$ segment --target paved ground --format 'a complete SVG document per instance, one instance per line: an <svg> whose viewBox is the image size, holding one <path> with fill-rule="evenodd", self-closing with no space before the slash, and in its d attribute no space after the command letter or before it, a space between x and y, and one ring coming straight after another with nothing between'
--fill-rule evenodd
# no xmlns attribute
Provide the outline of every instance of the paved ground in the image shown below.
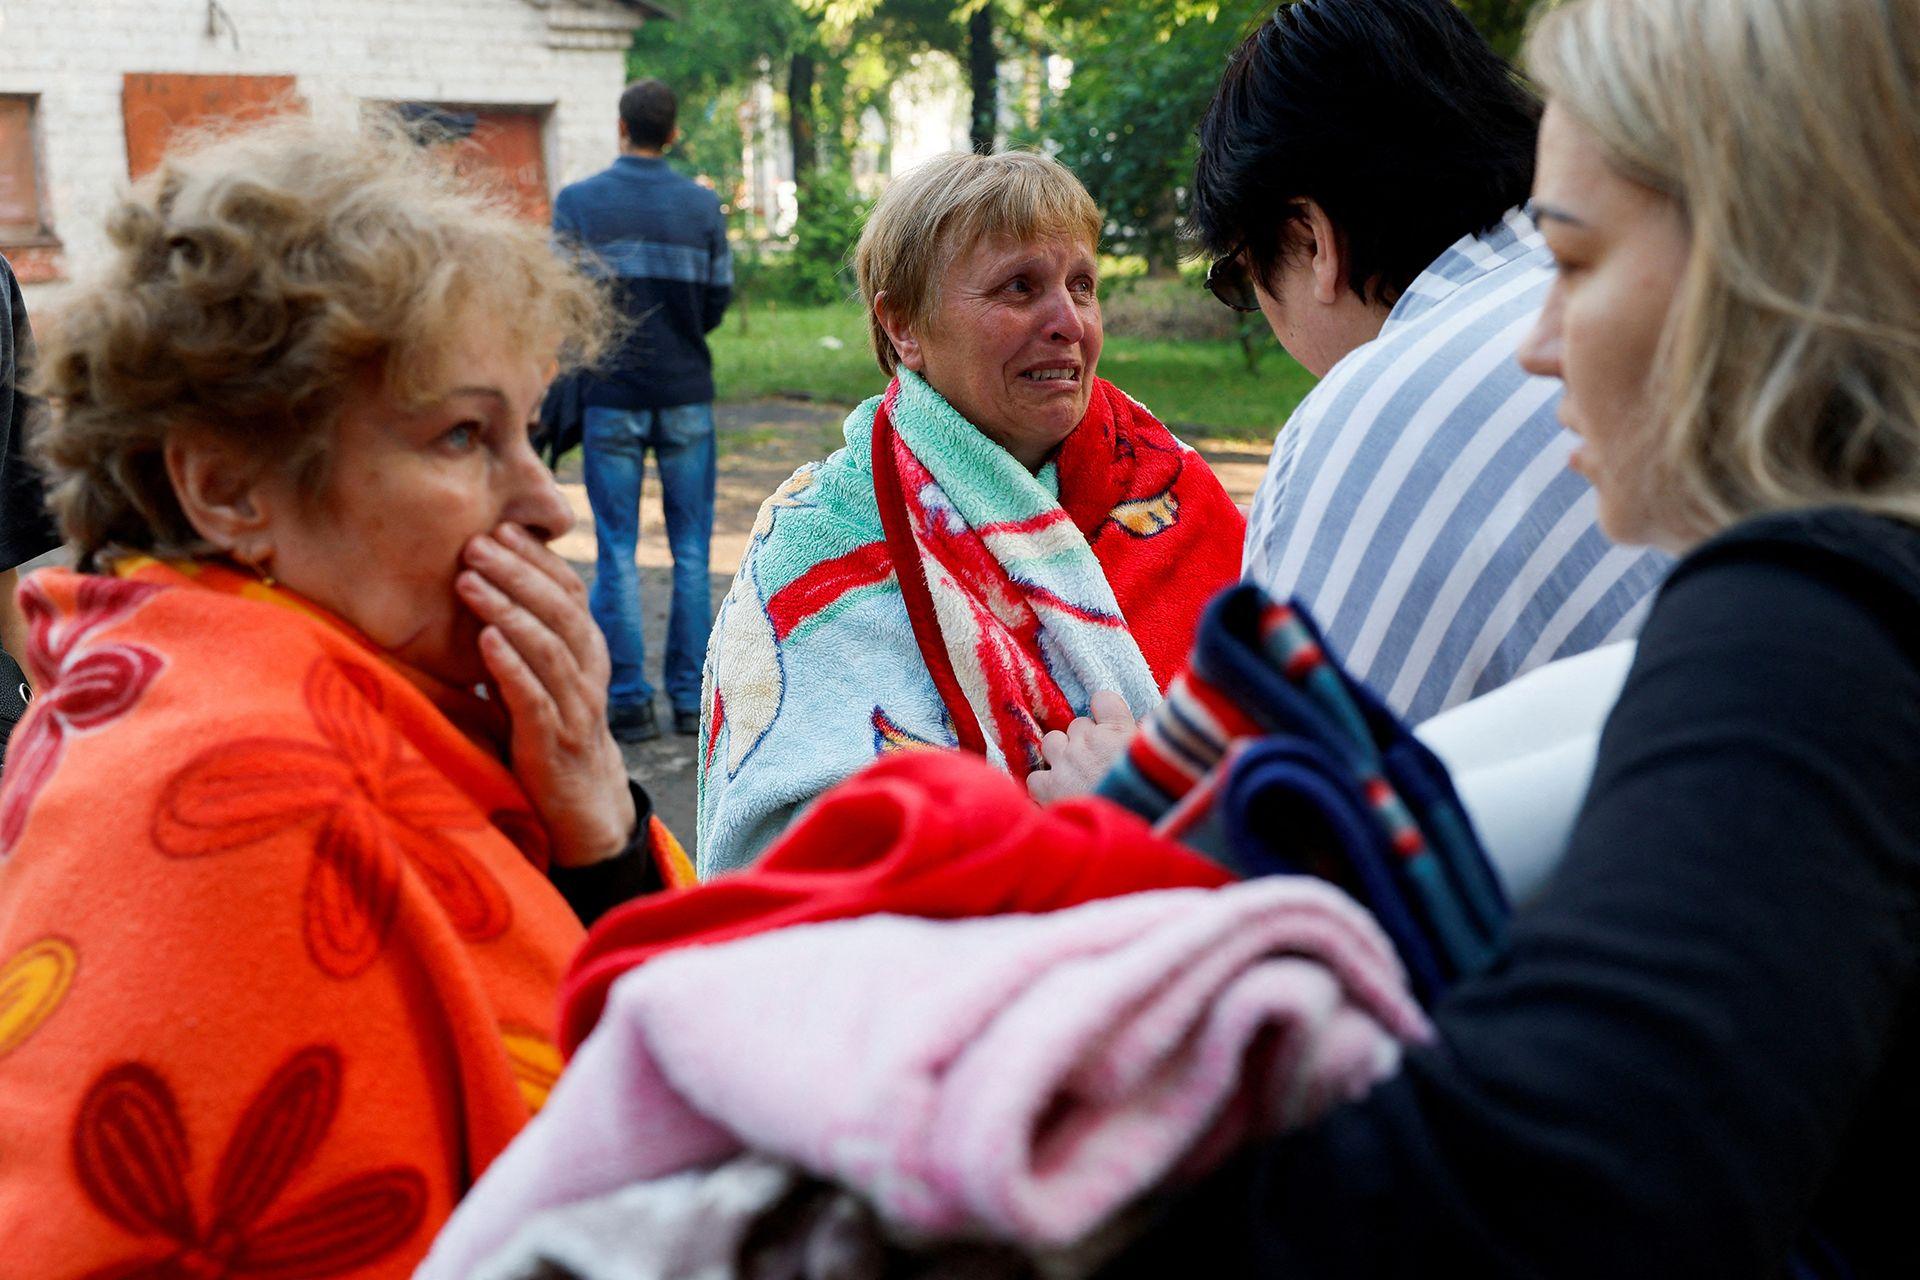
<svg viewBox="0 0 1920 1280"><path fill-rule="evenodd" d="M711 601L716 608L730 585L761 501L800 464L826 455L839 445L845 409L784 400L717 405L720 463L711 564ZM667 733L654 742L626 748L628 768L653 796L659 813L691 851L695 827L695 739ZM639 553L651 680L659 687L660 646L664 643L671 563L665 544L657 475L650 475L644 491ZM1249 502L1268 457L1262 446L1195 441L1237 502ZM590 514L576 454L562 469L560 478L580 520L573 531L556 546L560 553L591 582L595 550ZM662 692L658 702L664 725L670 713Z"/></svg>

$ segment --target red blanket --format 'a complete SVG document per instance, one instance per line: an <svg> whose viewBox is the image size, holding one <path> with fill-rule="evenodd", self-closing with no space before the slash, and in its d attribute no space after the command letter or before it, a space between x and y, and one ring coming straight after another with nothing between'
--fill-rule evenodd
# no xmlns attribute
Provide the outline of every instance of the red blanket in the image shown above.
<svg viewBox="0 0 1920 1280"><path fill-rule="evenodd" d="M1144 408L1106 380L1095 379L1087 414L1055 454L1059 505L1037 503L1039 488L996 481L971 428L953 431L945 420L952 411L916 378L895 381L874 416L872 449L875 494L890 560L901 585L914 635L964 748L984 755L990 742L1017 777L1037 763L1039 736L1070 723L1076 710L1052 668L1066 655L1080 680L1118 691L1141 713L1183 667L1206 602L1238 576L1245 521L1209 468ZM1054 658L1043 649L1042 632L1050 636ZM1085 565L1082 538L1097 568Z"/></svg>
<svg viewBox="0 0 1920 1280"><path fill-rule="evenodd" d="M824 796L751 870L720 877L697 888L661 894L617 908L597 922L563 982L560 1027L561 1047L570 1054L595 1026L611 983L628 970L674 948L726 941L792 925L884 913L949 919L1057 909L1144 890L1225 884L1233 877L1198 855L1152 833L1143 821L1105 801L1088 799L1043 808L1030 801L1023 786L976 758L948 752L910 751L883 760Z"/></svg>

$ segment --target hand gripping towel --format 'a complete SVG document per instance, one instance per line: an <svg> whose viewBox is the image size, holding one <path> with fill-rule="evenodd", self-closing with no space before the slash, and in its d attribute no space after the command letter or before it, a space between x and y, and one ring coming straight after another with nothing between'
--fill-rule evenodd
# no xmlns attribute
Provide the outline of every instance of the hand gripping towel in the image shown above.
<svg viewBox="0 0 1920 1280"><path fill-rule="evenodd" d="M1144 716L1183 663L1207 598L1237 577L1244 519L1204 462L1133 400L1096 379L1087 416L1037 476L970 424L917 375L904 370L885 395L858 407L846 422L846 448L794 474L765 504L715 627L704 678L698 855L703 876L748 864L776 837L797 808L882 754L915 746L965 747L1022 779L1036 761L1040 736L1088 712L1093 692L1111 688Z"/></svg>
<svg viewBox="0 0 1920 1280"><path fill-rule="evenodd" d="M1245 1139L1305 1124L1337 1102L1359 1096L1397 1065L1400 1046L1431 1035L1387 941L1367 915L1335 888L1307 877L1272 877L1246 884L1133 894L1047 914L945 922L886 916L789 928L717 946L679 949L631 972L614 986L605 1017L567 1069L546 1109L475 1189L435 1246L421 1280L464 1278L533 1215L752 1150L789 1162L860 1194L887 1223L930 1239L988 1239L1045 1249L1082 1240L1147 1191L1201 1171Z"/></svg>
<svg viewBox="0 0 1920 1280"><path fill-rule="evenodd" d="M1183 840L1243 876L1304 871L1338 882L1374 913L1393 939L1423 1000L1430 1003L1451 983L1488 965L1498 950L1508 912L1505 897L1441 764L1365 686L1349 677L1329 655L1305 609L1272 601L1256 586L1240 586L1223 593L1208 609L1189 666L1097 790L1154 822L1157 831Z"/></svg>
<svg viewBox="0 0 1920 1280"><path fill-rule="evenodd" d="M596 923L569 971L562 990L561 1046L570 1055L598 1021L610 986L625 972L672 949L721 942L798 924L884 913L950 918L1047 911L1148 889L1219 886L1233 878L1225 869L1149 830L1145 822L1115 805L1089 798L1041 808L1008 775L962 753L916 751L883 759L821 798L756 866L690 889L654 895L617 907Z"/></svg>
<svg viewBox="0 0 1920 1280"><path fill-rule="evenodd" d="M9 1276L156 1275L407 1276L457 1199L542 1103L561 1065L552 1029L554 991L583 931L547 878L545 833L520 786L489 745L455 726L500 727L490 707L392 665L355 632L296 598L220 566L123 562L119 578L45 570L21 589L42 690L20 729L0 792L0 1220L7 1224L0 1271Z"/></svg>

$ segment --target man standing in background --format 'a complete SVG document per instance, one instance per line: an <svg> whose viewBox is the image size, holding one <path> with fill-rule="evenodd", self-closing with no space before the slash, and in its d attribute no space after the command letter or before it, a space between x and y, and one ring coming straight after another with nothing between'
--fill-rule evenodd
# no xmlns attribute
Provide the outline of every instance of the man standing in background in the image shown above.
<svg viewBox="0 0 1920 1280"><path fill-rule="evenodd" d="M732 269L724 219L715 193L672 171L661 156L678 136L676 95L664 84L650 78L627 87L619 103L621 155L609 169L561 190L553 214L555 237L611 278L627 328L603 364L583 379L584 471L597 539L597 565L589 604L610 650L609 722L618 741L639 742L658 737L653 688L646 676L639 575L635 561L645 454L652 447L660 475L674 581L662 671L678 734L698 732L701 673L712 615L708 569L716 477L711 358L704 336L719 324L732 296Z"/></svg>

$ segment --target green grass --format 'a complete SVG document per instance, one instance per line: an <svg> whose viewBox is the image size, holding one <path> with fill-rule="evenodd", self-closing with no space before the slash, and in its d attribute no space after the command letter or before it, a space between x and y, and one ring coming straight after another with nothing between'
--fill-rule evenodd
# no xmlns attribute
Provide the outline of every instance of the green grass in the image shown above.
<svg viewBox="0 0 1920 1280"><path fill-rule="evenodd" d="M1255 372L1249 372L1239 346L1233 341L1144 339L1107 335L1098 371L1184 435L1270 441L1314 380L1275 345L1265 344ZM719 395L727 401L786 396L850 405L882 390L881 374L871 355L865 314L855 305L807 306L761 303L738 308L711 337ZM839 349L821 345L822 338L838 339Z"/></svg>

